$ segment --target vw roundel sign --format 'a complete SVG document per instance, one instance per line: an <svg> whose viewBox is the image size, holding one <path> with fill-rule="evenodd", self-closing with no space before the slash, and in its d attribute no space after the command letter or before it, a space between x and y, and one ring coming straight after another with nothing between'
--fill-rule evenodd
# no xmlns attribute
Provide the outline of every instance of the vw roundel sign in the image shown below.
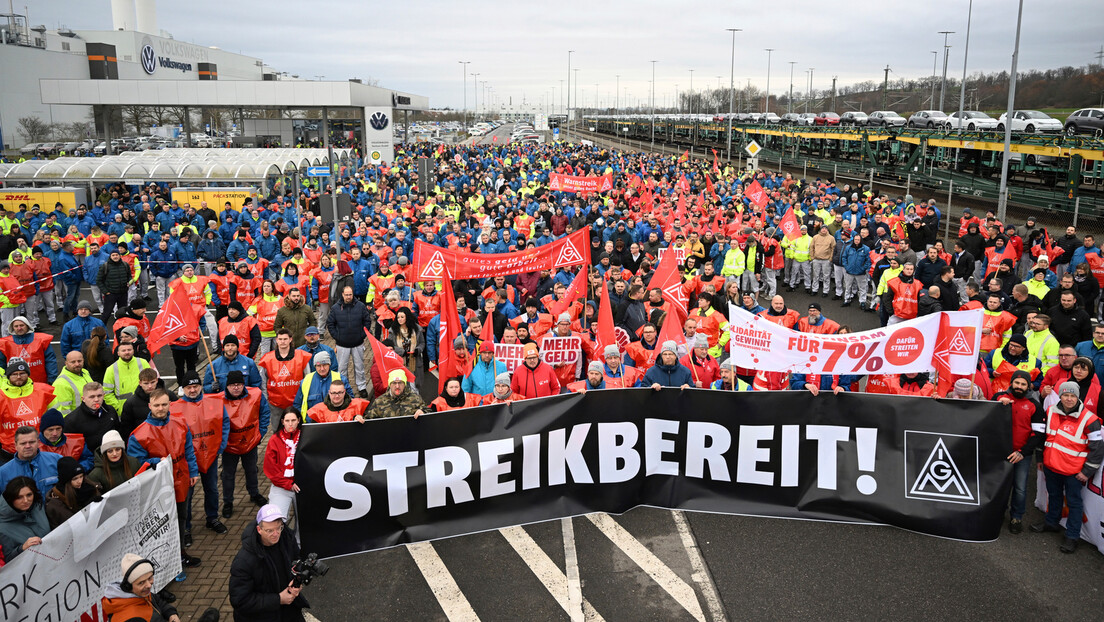
<svg viewBox="0 0 1104 622"><path fill-rule="evenodd" d="M152 46L148 43L142 47L140 54L140 60L143 68L146 73L152 75L156 69L156 59L155 52Z"/></svg>
<svg viewBox="0 0 1104 622"><path fill-rule="evenodd" d="M378 111L369 117L369 122L372 128L378 131L384 130L387 126L389 121L388 117L383 111Z"/></svg>

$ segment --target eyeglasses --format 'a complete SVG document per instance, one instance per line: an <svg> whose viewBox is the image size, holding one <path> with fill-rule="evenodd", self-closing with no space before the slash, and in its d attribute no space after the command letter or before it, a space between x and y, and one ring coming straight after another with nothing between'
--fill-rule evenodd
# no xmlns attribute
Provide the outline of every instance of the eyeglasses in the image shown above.
<svg viewBox="0 0 1104 622"><path fill-rule="evenodd" d="M272 528L259 528L259 531L268 535L273 535L278 534L282 532L284 528L284 523L279 523L276 527Z"/></svg>

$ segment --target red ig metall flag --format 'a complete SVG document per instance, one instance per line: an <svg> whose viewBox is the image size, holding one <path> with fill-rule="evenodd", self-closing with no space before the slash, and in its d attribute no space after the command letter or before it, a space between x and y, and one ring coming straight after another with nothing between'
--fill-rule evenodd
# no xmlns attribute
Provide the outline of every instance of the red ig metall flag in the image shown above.
<svg viewBox="0 0 1104 622"><path fill-rule="evenodd" d="M198 320L190 302L185 293L183 287L172 292L159 312L151 328L150 337L148 344L150 352L157 353L166 345L171 343L180 337L199 330Z"/></svg>
<svg viewBox="0 0 1104 622"><path fill-rule="evenodd" d="M780 226L786 238L791 241L801 237L800 224L797 219L793 208L790 208L780 222Z"/></svg>
<svg viewBox="0 0 1104 622"><path fill-rule="evenodd" d="M757 180L752 180L744 192L745 195L755 204L761 208L766 206L769 201L767 194Z"/></svg>

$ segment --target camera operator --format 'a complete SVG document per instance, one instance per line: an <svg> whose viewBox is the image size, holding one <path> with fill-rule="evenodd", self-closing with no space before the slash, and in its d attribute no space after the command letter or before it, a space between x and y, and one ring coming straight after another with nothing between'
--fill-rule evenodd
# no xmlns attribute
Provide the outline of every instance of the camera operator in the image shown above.
<svg viewBox="0 0 1104 622"><path fill-rule="evenodd" d="M110 622L130 622L137 621L160 622L180 622L181 618L175 608L152 591L154 583L154 566L151 561L133 553L128 553L123 556L121 565L122 571L122 581L107 584L102 601L103 612ZM216 622L220 619L218 609L208 608L198 620L202 622Z"/></svg>
<svg viewBox="0 0 1104 622"><path fill-rule="evenodd" d="M299 556L299 548L292 532L284 529L286 518L275 504L266 504L258 510L255 521L246 528L242 535L242 545L232 564L229 585L229 594L235 622L268 621L278 620L284 622L305 620L301 610L310 606L300 592L301 588L294 586L292 568Z"/></svg>

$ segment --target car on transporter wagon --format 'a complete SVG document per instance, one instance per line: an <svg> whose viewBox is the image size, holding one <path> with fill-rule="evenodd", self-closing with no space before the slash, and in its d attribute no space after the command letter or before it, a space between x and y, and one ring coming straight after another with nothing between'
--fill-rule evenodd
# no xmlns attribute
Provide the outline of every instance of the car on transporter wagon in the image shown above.
<svg viewBox="0 0 1104 622"><path fill-rule="evenodd" d="M867 126L894 127L905 127L907 120L896 112L888 110L883 110L870 113Z"/></svg>
<svg viewBox="0 0 1104 622"><path fill-rule="evenodd" d="M1012 132L1041 133L1061 133L1063 129L1062 122L1036 110L1015 110L1010 124ZM997 131L1004 131L1007 113L1002 113L998 119Z"/></svg>
<svg viewBox="0 0 1104 622"><path fill-rule="evenodd" d="M907 123L907 127L914 128L935 129L941 126L942 122L947 116L944 112L937 110L920 110L911 115L908 119Z"/></svg>
<svg viewBox="0 0 1104 622"><path fill-rule="evenodd" d="M1085 108L1074 112L1067 117L1064 127L1065 133L1070 136L1078 134L1090 134L1096 136L1101 136L1104 132L1104 108Z"/></svg>

